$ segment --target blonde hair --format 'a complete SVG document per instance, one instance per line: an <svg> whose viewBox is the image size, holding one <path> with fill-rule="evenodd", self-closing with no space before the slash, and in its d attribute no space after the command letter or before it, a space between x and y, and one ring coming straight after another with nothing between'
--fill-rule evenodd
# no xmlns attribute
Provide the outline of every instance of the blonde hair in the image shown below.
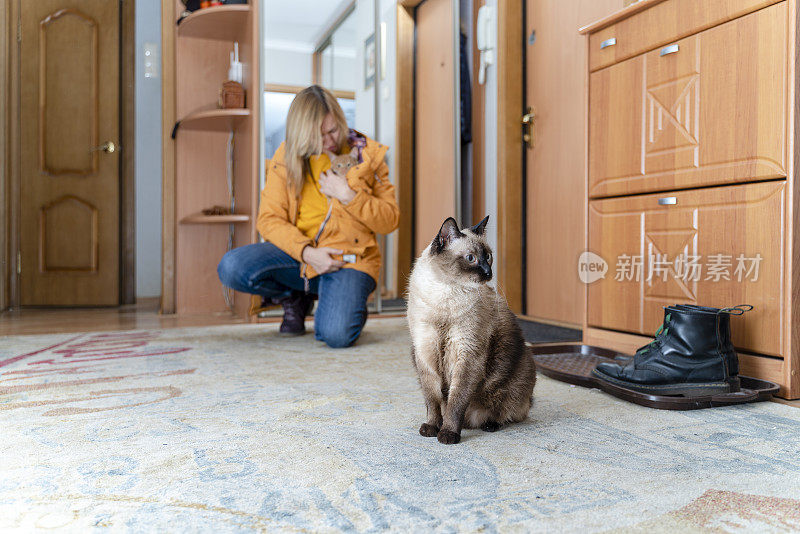
<svg viewBox="0 0 800 534"><path fill-rule="evenodd" d="M284 158L288 173L288 181L296 196L300 194L305 174L310 173L309 157L323 152L321 128L324 119L330 112L338 126L339 133L338 150L342 151L347 143L348 128L344 114L336 99L330 91L318 85L313 85L298 93L291 104L287 116L285 149Z"/></svg>

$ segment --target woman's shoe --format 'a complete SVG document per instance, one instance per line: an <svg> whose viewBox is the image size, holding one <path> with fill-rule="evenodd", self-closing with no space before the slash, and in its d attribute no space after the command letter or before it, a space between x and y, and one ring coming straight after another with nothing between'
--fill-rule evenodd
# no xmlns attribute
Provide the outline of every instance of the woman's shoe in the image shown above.
<svg viewBox="0 0 800 534"><path fill-rule="evenodd" d="M279 334L285 336L299 336L305 334L305 318L310 312L313 306L314 299L313 296L302 292L295 291L288 297L275 300L275 302L281 304L284 310L283 320L279 329Z"/></svg>

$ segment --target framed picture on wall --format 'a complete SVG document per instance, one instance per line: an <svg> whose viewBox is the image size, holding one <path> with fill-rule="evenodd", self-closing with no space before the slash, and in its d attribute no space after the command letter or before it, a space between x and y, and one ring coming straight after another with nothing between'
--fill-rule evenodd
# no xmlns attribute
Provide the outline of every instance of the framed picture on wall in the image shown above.
<svg viewBox="0 0 800 534"><path fill-rule="evenodd" d="M375 34L373 33L365 40L364 47L364 89L366 90L373 86L375 82L376 70L376 51Z"/></svg>

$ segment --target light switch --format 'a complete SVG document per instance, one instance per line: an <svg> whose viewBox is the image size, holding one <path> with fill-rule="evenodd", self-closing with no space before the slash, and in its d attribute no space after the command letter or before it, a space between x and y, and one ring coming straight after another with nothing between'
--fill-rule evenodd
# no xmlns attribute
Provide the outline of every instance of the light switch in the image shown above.
<svg viewBox="0 0 800 534"><path fill-rule="evenodd" d="M160 68L159 47L158 43L144 43L144 78L158 78Z"/></svg>

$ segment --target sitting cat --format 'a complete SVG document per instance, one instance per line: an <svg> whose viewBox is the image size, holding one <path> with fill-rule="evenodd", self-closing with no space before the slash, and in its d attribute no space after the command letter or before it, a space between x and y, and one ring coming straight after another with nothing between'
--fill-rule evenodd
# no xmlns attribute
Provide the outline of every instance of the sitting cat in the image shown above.
<svg viewBox="0 0 800 534"><path fill-rule="evenodd" d="M532 393L536 378L535 363L527 351L520 328L505 299L486 283L492 279L492 253L484 236L488 216L477 225L460 230L454 218L445 220L439 232L415 263L409 281L407 317L412 340L412 359L423 393L427 410L427 422L421 425L419 432L424 436L437 436L440 443L451 444L459 443L461 428L479 428L492 433L505 424L525 420L532 404Z"/></svg>

